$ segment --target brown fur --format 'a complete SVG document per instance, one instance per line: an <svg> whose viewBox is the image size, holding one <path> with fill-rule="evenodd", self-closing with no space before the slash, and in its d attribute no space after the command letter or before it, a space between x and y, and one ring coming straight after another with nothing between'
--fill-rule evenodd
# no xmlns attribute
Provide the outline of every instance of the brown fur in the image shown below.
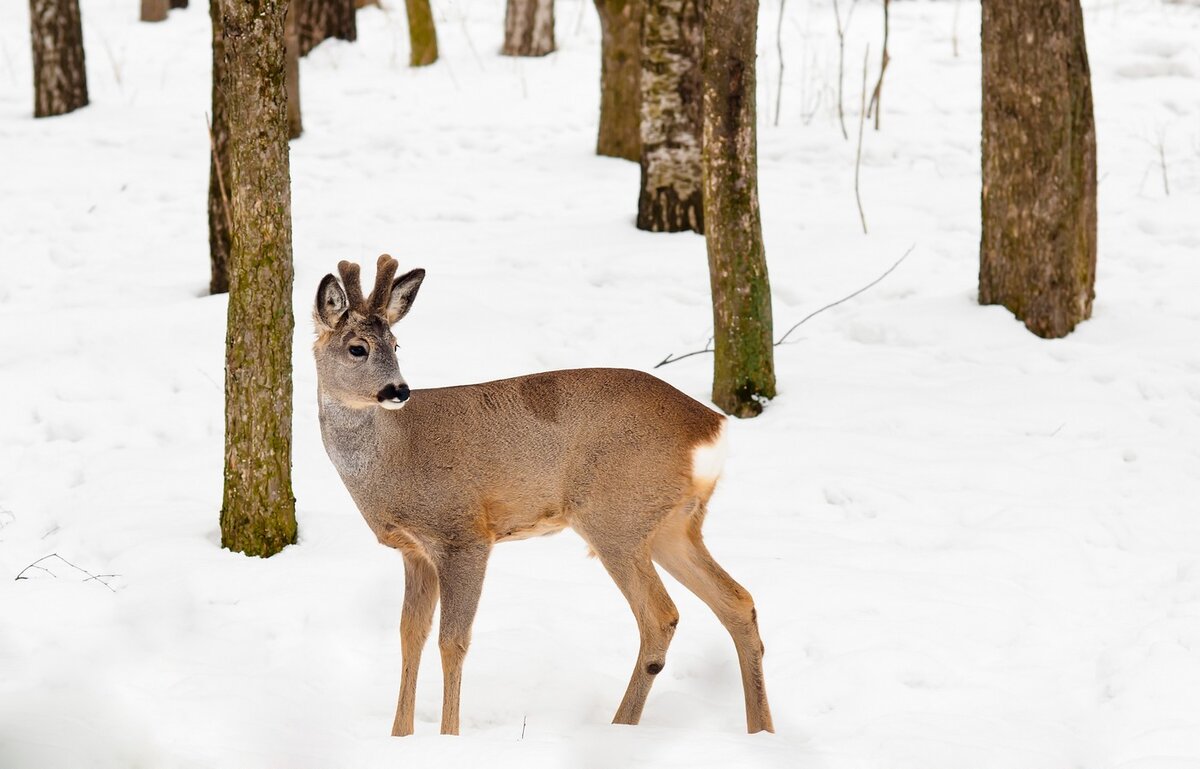
<svg viewBox="0 0 1200 769"><path fill-rule="evenodd" d="M404 383L396 367L391 331L378 321L383 311L403 317L425 273L416 270L390 283L396 267L380 258L381 275L369 300L347 301L345 314L334 318L320 308L340 307L342 298L326 278L318 295L316 355L324 445L365 519L381 543L401 550L406 562L406 592L401 629L404 666L393 734L412 733L416 670L437 600L442 600L440 639L444 675L442 733L458 733L461 672L490 547L497 542L554 533L569 525L585 539L628 600L639 627L642 648L614 722L637 723L655 675L660 671L679 616L651 562L655 560L710 606L734 638L743 675L749 731L772 730L762 675L761 646L750 595L714 562L704 546L699 529L715 479L694 478L693 451L719 437L725 418L647 373L617 368L555 371L472 385L415 390L400 411L370 407L377 391ZM345 350L352 343L370 347L367 359L351 359ZM372 314L360 318L354 305L372 308ZM356 267L341 272L357 279ZM391 298L379 296L391 284Z"/></svg>

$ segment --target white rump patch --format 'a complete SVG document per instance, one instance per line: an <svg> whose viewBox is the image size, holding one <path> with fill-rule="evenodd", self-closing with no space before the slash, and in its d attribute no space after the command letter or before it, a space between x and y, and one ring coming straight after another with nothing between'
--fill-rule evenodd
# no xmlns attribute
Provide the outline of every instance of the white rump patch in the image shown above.
<svg viewBox="0 0 1200 769"><path fill-rule="evenodd" d="M728 451L728 443L726 435L726 420L723 420L719 431L711 442L698 445L693 449L692 460L692 475L694 480L713 483L720 477Z"/></svg>

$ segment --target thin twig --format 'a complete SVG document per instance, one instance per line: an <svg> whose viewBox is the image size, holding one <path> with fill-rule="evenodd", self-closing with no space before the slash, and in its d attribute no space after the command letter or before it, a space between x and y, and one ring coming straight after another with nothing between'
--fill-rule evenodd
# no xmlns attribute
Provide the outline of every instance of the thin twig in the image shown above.
<svg viewBox="0 0 1200 769"><path fill-rule="evenodd" d="M52 553L38 559L24 568L16 575L15 580L31 579L25 575L28 570L35 569L44 572L57 579L57 575L40 564L52 558L56 558L68 566L88 576L83 582L96 581L115 593L115 589L105 581L105 579L120 576L115 574L94 574L74 564L56 553Z"/></svg>
<svg viewBox="0 0 1200 769"><path fill-rule="evenodd" d="M525 735L527 720L527 713L523 718L522 728L521 733L519 740L523 740Z"/></svg>
<svg viewBox="0 0 1200 769"><path fill-rule="evenodd" d="M844 297L828 304L808 314L784 333L777 341L773 342L773 346L777 347L787 343L788 336L810 319L823 312L858 296L881 282L897 268L911 253L915 248L915 244L908 248L900 258L890 267L873 281ZM652 368L657 368L693 356L713 352L712 344L713 340L710 336L709 342L704 349L690 352L677 356L669 355Z"/></svg>
<svg viewBox="0 0 1200 769"><path fill-rule="evenodd" d="M877 132L880 128L881 102L881 94L884 75L890 59L888 51L889 25L889 14L890 0L883 0L884 31L883 38L883 51L879 76L873 92L868 113L874 112L874 127Z"/></svg>
<svg viewBox="0 0 1200 769"><path fill-rule="evenodd" d="M701 350L691 352L678 356L673 356L673 354L669 354L661 361L652 368L656 369L665 365L676 362L682 359L714 351L713 345L714 338L710 337L705 347Z"/></svg>
<svg viewBox="0 0 1200 769"><path fill-rule="evenodd" d="M861 157L866 110L866 94L867 68L869 60L869 44L865 52L864 58L861 97L860 102L860 123L859 127L854 179L854 188L857 205L864 234L868 234L868 229L861 199L859 179L860 175Z"/></svg>
<svg viewBox="0 0 1200 769"><path fill-rule="evenodd" d="M777 52L779 63L774 126L779 126L781 103L783 88L784 64L782 44L782 27L786 0L780 0L780 6L776 40L777 46Z"/></svg>
<svg viewBox="0 0 1200 769"><path fill-rule="evenodd" d="M824 306L812 312L788 329L773 345L777 346L783 345L791 333L810 319L825 311L841 304L863 293L879 283L895 270L911 253L915 248L915 244L908 248L896 262L877 278L863 287L840 299Z"/></svg>
<svg viewBox="0 0 1200 769"><path fill-rule="evenodd" d="M222 199L224 216L228 231L232 236L233 230L229 201L224 184L224 176L218 151L216 146L215 137L210 118L207 112L205 114L206 124L210 141L210 147L217 173L219 191Z"/></svg>
<svg viewBox="0 0 1200 769"><path fill-rule="evenodd" d="M952 38L952 51L955 58L959 57L958 37L959 15L961 0L955 0L954 7L953 21Z"/></svg>
<svg viewBox="0 0 1200 769"><path fill-rule="evenodd" d="M838 37L839 52L838 65L838 75L837 106L839 122L844 139L848 140L848 133L845 126L843 100L844 62L844 54L845 36L848 31L856 0L852 1L843 26L837 0L833 0L833 6Z"/></svg>

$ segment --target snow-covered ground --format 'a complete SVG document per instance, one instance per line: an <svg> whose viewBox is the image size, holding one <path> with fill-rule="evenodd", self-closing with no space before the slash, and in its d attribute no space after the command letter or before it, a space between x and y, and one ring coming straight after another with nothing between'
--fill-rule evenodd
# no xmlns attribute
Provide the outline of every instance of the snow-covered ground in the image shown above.
<svg viewBox="0 0 1200 769"><path fill-rule="evenodd" d="M666 355L703 347L711 326L703 238L635 230L636 165L594 156L600 35L591 1L558 2L558 53L538 61L499 58L503 1L434 1L443 60L425 71L409 70L403 4L360 11L358 43L325 42L301 64L305 135L292 145L297 315L294 473L301 541L268 561L219 549L225 298L205 296L209 21L202 1L158 25L139 24L129 0L82 0L92 106L63 118L33 121L26 3L0 2L0 768L156 767L772 767L938 769L1177 769L1200 766L1200 23L1195 4L1118 0L1085 3L1099 139L1100 247L1095 316L1063 341L1040 341L1002 309L975 304L979 227L979 7L972 2L895 2L881 133L867 129L860 178L870 235L862 234L852 188L863 48L878 66L880 5L859 3L846 45L847 142L836 120L837 41L829 2L788 2L783 20L784 92L776 127L778 0L764 0L759 49L761 199L778 334L808 312L867 283L915 244L911 257L877 288L806 323L777 354L780 394L760 419L732 424L734 448L705 529L713 552L757 598L777 735L747 735L733 645L704 606L668 579L683 620L638 728L609 726L636 653L637 633L626 603L574 533L505 545L494 552L465 672L462 737L437 737L441 682L435 643L427 647L413 738L388 737L398 679L402 560L373 540L324 454L317 430L308 313L318 280L343 257L371 263L381 250L430 272L413 313L399 328L402 370L415 387L484 380L544 369L600 364L649 368ZM699 355L655 372L700 399L707 396L711 361Z"/></svg>

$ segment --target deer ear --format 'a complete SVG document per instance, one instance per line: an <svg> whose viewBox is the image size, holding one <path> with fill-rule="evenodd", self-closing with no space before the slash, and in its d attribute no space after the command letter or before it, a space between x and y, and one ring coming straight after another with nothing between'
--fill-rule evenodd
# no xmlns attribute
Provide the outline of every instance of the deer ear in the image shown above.
<svg viewBox="0 0 1200 769"><path fill-rule="evenodd" d="M317 293L314 311L314 319L317 324L327 329L333 329L344 315L349 306L346 293L333 274L327 274L320 284Z"/></svg>
<svg viewBox="0 0 1200 769"><path fill-rule="evenodd" d="M425 269L417 268L399 277L393 282L386 310L388 325L393 325L403 318L409 311L425 275Z"/></svg>

